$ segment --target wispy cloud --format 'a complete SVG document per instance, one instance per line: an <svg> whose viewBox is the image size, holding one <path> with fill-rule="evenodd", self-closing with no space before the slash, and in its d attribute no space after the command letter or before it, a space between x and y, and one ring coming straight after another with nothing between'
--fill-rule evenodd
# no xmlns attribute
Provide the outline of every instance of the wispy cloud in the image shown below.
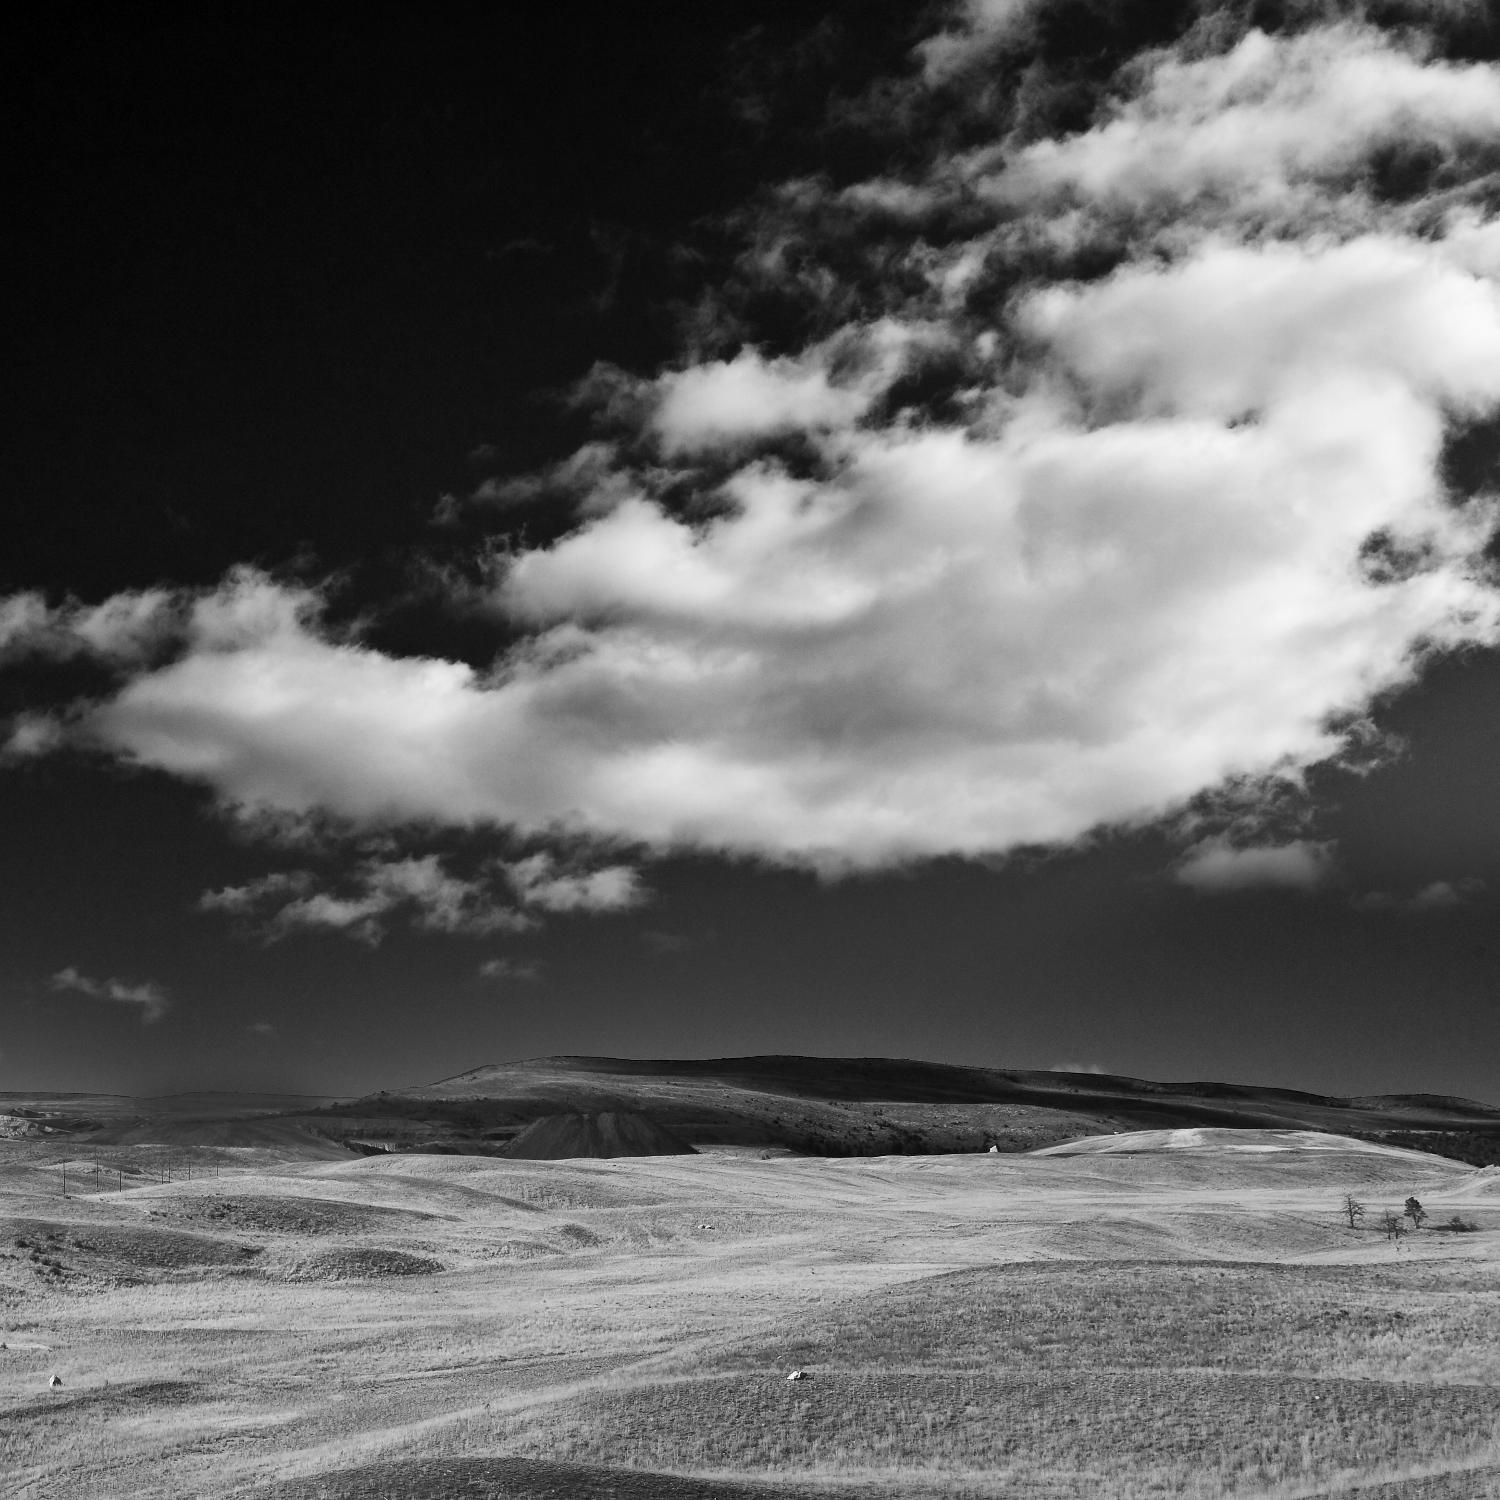
<svg viewBox="0 0 1500 1500"><path fill-rule="evenodd" d="M23 656L59 657L90 656L129 665L142 663L173 640L179 631L178 598L169 590L153 589L119 593L92 607L71 599L52 607L41 593L31 591L0 598L0 658Z"/></svg>
<svg viewBox="0 0 1500 1500"><path fill-rule="evenodd" d="M1328 883L1335 867L1330 845L1297 839L1283 844L1238 847L1220 839L1207 840L1191 848L1173 868L1172 875L1176 881L1204 893L1215 894L1261 888L1278 888L1310 892Z"/></svg>
<svg viewBox="0 0 1500 1500"><path fill-rule="evenodd" d="M198 901L201 910L221 912L251 921L268 940L281 939L298 930L324 929L340 932L370 944L378 944L392 921L403 919L419 930L469 936L525 930L533 920L497 895L484 881L462 879L446 871L437 855L397 859L367 859L330 888L320 888L319 878L307 870L272 873L246 884L207 892Z"/></svg>
<svg viewBox="0 0 1500 1500"><path fill-rule="evenodd" d="M1500 250L1491 167L1500 146L1500 84L1491 65L1444 53L1453 7L1398 6L1404 25L1381 29L1357 6L1287 6L1280 26L1251 27L1244 7L1206 8L1181 37L1095 77L1030 54L1046 4L967 0L919 50L897 88L908 137L879 177L805 176L766 188L741 214L742 252L706 297L727 308L777 307L774 327L815 329L804 339L761 337L585 384L600 430L570 461L495 484L494 502L556 495L572 521L553 541L486 551L484 596L455 591L455 604L499 615L518 640L488 666L386 652L329 623L318 592L241 569L220 587L162 602L124 595L87 617L18 595L0 606L0 638L104 642L124 680L68 731L126 760L208 784L231 806L376 828L407 824L497 828L534 846L654 852L706 850L835 872L945 855L984 856L1162 818L1229 781L1284 780L1355 750L1361 713L1443 650L1500 641L1500 597L1483 553L1496 521L1491 497L1450 492L1440 456L1459 426L1500 414ZM396 908L437 930L472 931L484 908L431 866L395 861L332 891L246 891L246 906L278 901L273 924L375 933ZM1328 877L1323 846L1303 841L1253 848L1226 841L1189 850L1175 877L1206 892L1269 884L1308 889ZM626 867L524 874L503 872L515 910L613 910L633 900ZM1402 567L1369 566L1374 537Z"/></svg>
<svg viewBox="0 0 1500 1500"><path fill-rule="evenodd" d="M516 860L485 860L472 876L454 874L437 854L365 857L341 872L319 874L307 868L273 872L246 883L203 893L198 909L238 918L272 942L298 931L321 930L339 932L372 945L378 944L394 924L403 923L419 931L470 937L530 930L545 916L629 910L645 902L647 894L636 870L624 865L580 866L543 851Z"/></svg>
<svg viewBox="0 0 1500 1500"><path fill-rule="evenodd" d="M161 1020L170 1006L170 1000L163 987L154 982L131 984L115 978L95 979L84 975L74 967L68 966L54 974L50 980L50 988L56 992L77 993L93 999L139 1007L142 1024L149 1024Z"/></svg>
<svg viewBox="0 0 1500 1500"><path fill-rule="evenodd" d="M630 867L617 865L572 870L560 865L553 856L543 852L501 866L518 899L528 907L554 913L585 911L597 912L626 910L641 904L646 898L638 872Z"/></svg>
<svg viewBox="0 0 1500 1500"><path fill-rule="evenodd" d="M1486 892L1486 882L1479 877L1467 877L1458 880L1432 882L1403 897L1384 891L1369 892L1356 897L1352 903L1357 909L1371 911L1388 911L1407 914L1419 914L1452 910L1473 903Z"/></svg>
<svg viewBox="0 0 1500 1500"><path fill-rule="evenodd" d="M499 956L485 961L478 966L478 974L486 980L497 983L532 982L540 978L541 968L540 962Z"/></svg>

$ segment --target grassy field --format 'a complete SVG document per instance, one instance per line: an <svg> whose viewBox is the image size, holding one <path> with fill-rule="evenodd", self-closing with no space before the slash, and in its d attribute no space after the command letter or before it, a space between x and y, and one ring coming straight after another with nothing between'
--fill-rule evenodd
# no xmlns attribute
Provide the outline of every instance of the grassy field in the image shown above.
<svg viewBox="0 0 1500 1500"><path fill-rule="evenodd" d="M0 1167L0 1489L9 1500L165 1500L214 1494L288 1500L318 1497L607 1496L675 1500L787 1497L1317 1497L1442 1500L1500 1495L1500 1171L1352 1143L1343 1150L1229 1151L1213 1133L1189 1150L1123 1137L1080 1155L761 1160L755 1152L609 1162L527 1162L443 1155L307 1160L266 1150L205 1152L192 1180L122 1163L122 1188L60 1192L60 1162L26 1143ZM1476 1232L1424 1230L1392 1242L1373 1226L1416 1193L1438 1224L1458 1213ZM1367 1227L1351 1230L1337 1211L1346 1190L1368 1205Z"/></svg>

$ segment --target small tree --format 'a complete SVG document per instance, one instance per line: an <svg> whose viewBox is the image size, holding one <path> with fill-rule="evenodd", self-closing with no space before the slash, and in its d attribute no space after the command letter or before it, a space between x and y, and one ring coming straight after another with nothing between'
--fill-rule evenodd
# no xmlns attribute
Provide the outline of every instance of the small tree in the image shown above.
<svg viewBox="0 0 1500 1500"><path fill-rule="evenodd" d="M1405 1202L1403 1212L1405 1217L1411 1220L1413 1230L1419 1229L1428 1215L1418 1200L1415 1196L1410 1196Z"/></svg>
<svg viewBox="0 0 1500 1500"><path fill-rule="evenodd" d="M1381 1226L1387 1239L1398 1240L1405 1231L1405 1227L1402 1216L1388 1210L1383 1216Z"/></svg>
<svg viewBox="0 0 1500 1500"><path fill-rule="evenodd" d="M1365 1206L1356 1200L1351 1193L1345 1193L1342 1205L1342 1211L1351 1229L1357 1228L1360 1220L1364 1218L1366 1211Z"/></svg>

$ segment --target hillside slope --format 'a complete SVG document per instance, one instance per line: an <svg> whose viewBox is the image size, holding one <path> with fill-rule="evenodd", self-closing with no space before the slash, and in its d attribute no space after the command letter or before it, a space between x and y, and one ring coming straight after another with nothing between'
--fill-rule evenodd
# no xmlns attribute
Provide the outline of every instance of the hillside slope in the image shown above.
<svg viewBox="0 0 1500 1500"><path fill-rule="evenodd" d="M1200 1129L1312 1130L1359 1135L1402 1132L1402 1145L1421 1147L1424 1132L1459 1133L1500 1146L1500 1109L1473 1101L1420 1094L1342 1098L1270 1087L1207 1081L1166 1083L1120 1076L968 1067L911 1060L772 1056L714 1059L633 1059L563 1056L484 1066L447 1078L352 1100L244 1095L184 1096L160 1100L94 1096L0 1096L0 1127L17 1142L129 1147L152 1143L199 1150L243 1146L320 1154L359 1141L367 1148L501 1155L533 1123L556 1115L635 1115L693 1147L771 1150L825 1156L1027 1151L1117 1131Z"/></svg>
<svg viewBox="0 0 1500 1500"><path fill-rule="evenodd" d="M824 1155L1031 1150L1099 1132L1195 1127L1353 1132L1467 1130L1500 1135L1500 1110L1472 1101L1417 1095L1368 1096L1353 1100L1269 1087L1211 1082L1163 1083L1120 1076L977 1068L899 1059L772 1056L713 1059L632 1059L562 1056L480 1067L449 1078L360 1101L360 1112L503 1143L532 1120L559 1113L620 1111L644 1114L693 1145L779 1148Z"/></svg>

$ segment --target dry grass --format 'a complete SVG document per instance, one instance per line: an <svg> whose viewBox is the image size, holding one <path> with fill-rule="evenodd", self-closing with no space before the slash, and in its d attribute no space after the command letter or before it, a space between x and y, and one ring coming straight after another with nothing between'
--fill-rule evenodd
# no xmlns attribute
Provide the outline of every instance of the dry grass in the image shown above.
<svg viewBox="0 0 1500 1500"><path fill-rule="evenodd" d="M1363 1492L1380 1500L1469 1500L1500 1471L1500 1242L1487 1219L1483 1178L1465 1168L1356 1157L1228 1162L1179 1153L1179 1160L910 1159L832 1162L705 1158L579 1164L412 1157L288 1165L62 1203L11 1181L0 1242L0 1446L6 1500L182 1500L208 1493L292 1497L588 1494L714 1500L763 1495L1112 1497L1288 1497ZM1337 1222L1343 1188L1361 1183L1373 1210L1416 1190L1436 1219L1461 1206L1481 1232L1419 1235L1400 1249Z"/></svg>

